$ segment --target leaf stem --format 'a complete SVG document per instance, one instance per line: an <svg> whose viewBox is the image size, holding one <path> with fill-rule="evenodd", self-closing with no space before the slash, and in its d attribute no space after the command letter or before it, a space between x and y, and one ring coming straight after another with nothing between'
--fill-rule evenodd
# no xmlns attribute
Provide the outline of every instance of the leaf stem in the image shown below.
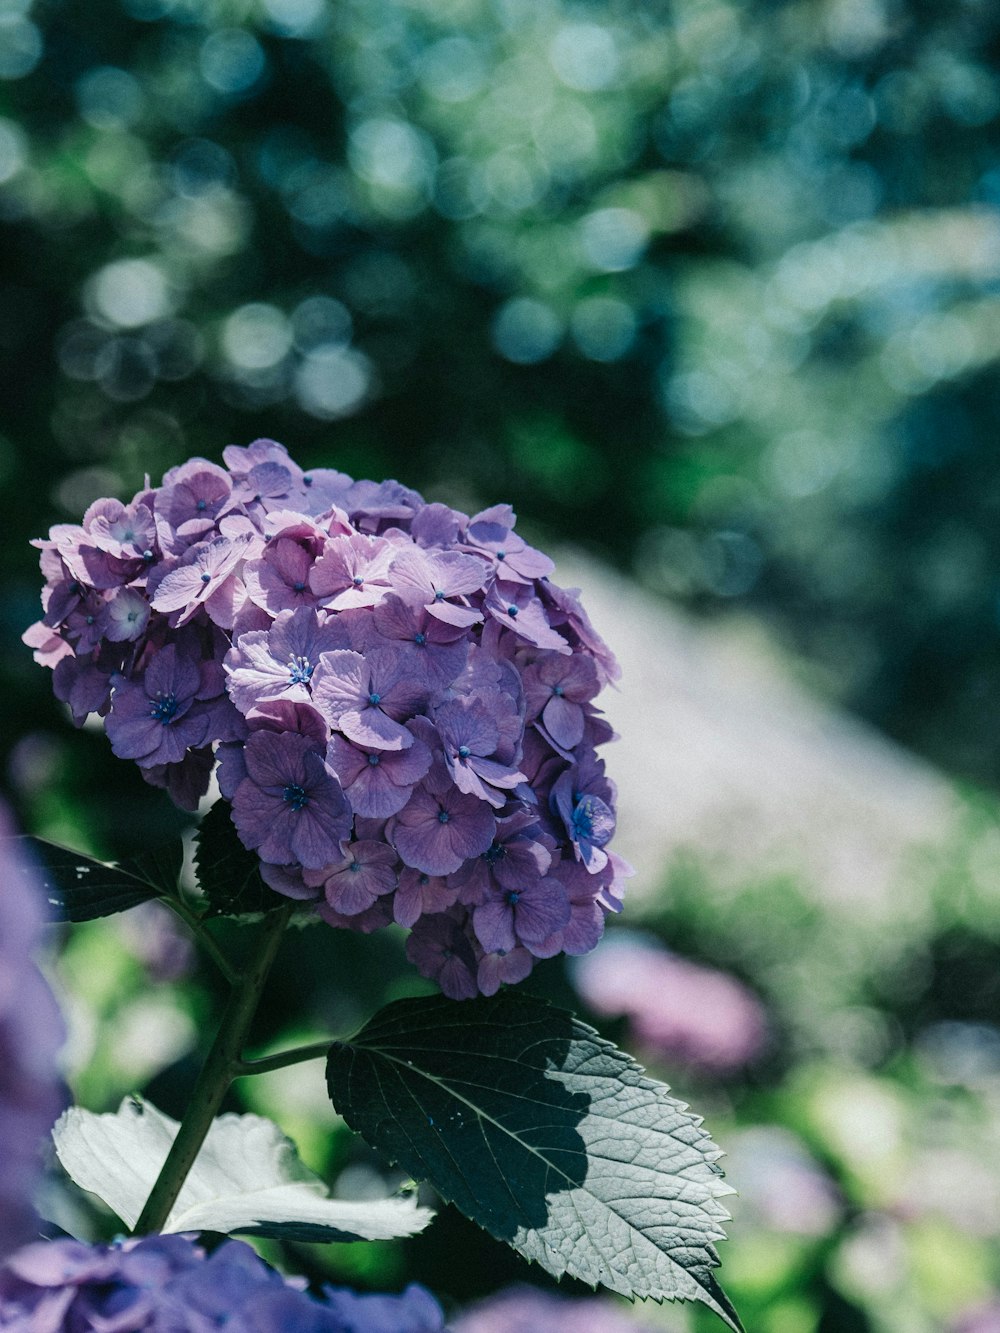
<svg viewBox="0 0 1000 1333"><path fill-rule="evenodd" d="M239 981L239 974L223 953L207 928L194 911L180 898L164 898L160 900L175 913L188 927L230 985L235 986Z"/></svg>
<svg viewBox="0 0 1000 1333"><path fill-rule="evenodd" d="M261 1074L274 1071L291 1065L326 1056L333 1043L331 1037L323 1040L287 1050L274 1055L257 1059L240 1061L235 1077Z"/></svg>
<svg viewBox="0 0 1000 1333"><path fill-rule="evenodd" d="M293 904L266 917L256 949L233 987L212 1046L196 1081L187 1109L166 1159L132 1234L145 1234L160 1231L167 1219L232 1081L238 1074L243 1063L241 1053L267 977L276 956Z"/></svg>

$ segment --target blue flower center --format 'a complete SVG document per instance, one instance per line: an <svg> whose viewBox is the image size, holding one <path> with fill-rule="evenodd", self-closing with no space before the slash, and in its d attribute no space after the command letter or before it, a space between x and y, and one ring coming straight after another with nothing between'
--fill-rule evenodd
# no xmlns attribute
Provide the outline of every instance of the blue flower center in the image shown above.
<svg viewBox="0 0 1000 1333"><path fill-rule="evenodd" d="M290 655L288 666L289 676L289 683L294 685L301 684L308 684L315 669L307 657L302 656Z"/></svg>
<svg viewBox="0 0 1000 1333"><path fill-rule="evenodd" d="M380 762L380 756L377 754L369 754L367 762L372 767L378 766Z"/></svg>
<svg viewBox="0 0 1000 1333"><path fill-rule="evenodd" d="M448 811L442 809L439 812L437 818L439 823L446 824L450 819L450 815Z"/></svg>
<svg viewBox="0 0 1000 1333"><path fill-rule="evenodd" d="M153 552L149 549L145 549L142 554L142 559L147 563L151 562L154 558Z"/></svg>
<svg viewBox="0 0 1000 1333"><path fill-rule="evenodd" d="M203 512L207 507L207 501L204 499L199 499L196 504L196 508L199 512Z"/></svg>
<svg viewBox="0 0 1000 1333"><path fill-rule="evenodd" d="M413 640L417 645L422 646L427 642L426 635L422 632L418 632L414 635Z"/></svg>
<svg viewBox="0 0 1000 1333"><path fill-rule="evenodd" d="M494 842L486 852L482 854L482 858L489 865L494 865L502 859L506 854L506 848L501 844Z"/></svg>
<svg viewBox="0 0 1000 1333"><path fill-rule="evenodd" d="M426 874L421 874L418 880L418 884L422 887L427 885L430 881L430 877Z"/></svg>
<svg viewBox="0 0 1000 1333"><path fill-rule="evenodd" d="M508 605L507 611L511 618L516 618L518 614L519 608L515 605Z"/></svg>
<svg viewBox="0 0 1000 1333"><path fill-rule="evenodd" d="M591 811L585 803L581 803L574 811L572 817L572 826L577 838L589 838L593 832L593 823Z"/></svg>
<svg viewBox="0 0 1000 1333"><path fill-rule="evenodd" d="M211 574L207 572L204 572L200 575L202 583L207 584L211 581Z"/></svg>
<svg viewBox="0 0 1000 1333"><path fill-rule="evenodd" d="M468 758L470 756L471 752L470 748L465 745L458 746L457 754L459 758L464 759Z"/></svg>
<svg viewBox="0 0 1000 1333"><path fill-rule="evenodd" d="M499 549L496 553L496 558L500 561L504 560L507 554L505 550Z"/></svg>
<svg viewBox="0 0 1000 1333"><path fill-rule="evenodd" d="M283 800L291 806L292 810L298 812L308 804L309 798L304 789L299 784L287 784L283 790L282 795Z"/></svg>
<svg viewBox="0 0 1000 1333"><path fill-rule="evenodd" d="M361 871L362 867L361 863L355 860L350 863L348 868L350 872L357 873Z"/></svg>
<svg viewBox="0 0 1000 1333"><path fill-rule="evenodd" d="M381 698L380 694L374 692L369 694L368 699L369 704L374 707L379 705L381 702Z"/></svg>
<svg viewBox="0 0 1000 1333"><path fill-rule="evenodd" d="M165 726L171 723L180 705L174 693L164 695L161 691L151 703L150 716Z"/></svg>
<svg viewBox="0 0 1000 1333"><path fill-rule="evenodd" d="M294 591L299 592L304 591L306 586L304 582L297 582L292 585Z"/></svg>
<svg viewBox="0 0 1000 1333"><path fill-rule="evenodd" d="M352 580L352 584L356 589L360 589L364 583L364 579L359 576L355 576Z"/></svg>
<svg viewBox="0 0 1000 1333"><path fill-rule="evenodd" d="M506 896L507 903L512 907L517 905L521 896L520 891L509 891Z"/></svg>
<svg viewBox="0 0 1000 1333"><path fill-rule="evenodd" d="M440 590L435 590L434 599L436 602L440 602L444 600L446 595L444 591Z"/></svg>
<svg viewBox="0 0 1000 1333"><path fill-rule="evenodd" d="M552 691L553 695L560 698L564 697L564 689L561 685L557 684L553 686Z"/></svg>
<svg viewBox="0 0 1000 1333"><path fill-rule="evenodd" d="M305 486L311 486L313 483L313 478L309 475L304 475L302 479Z"/></svg>
<svg viewBox="0 0 1000 1333"><path fill-rule="evenodd" d="M88 626L95 624L95 617L89 614L85 617L85 621Z"/></svg>

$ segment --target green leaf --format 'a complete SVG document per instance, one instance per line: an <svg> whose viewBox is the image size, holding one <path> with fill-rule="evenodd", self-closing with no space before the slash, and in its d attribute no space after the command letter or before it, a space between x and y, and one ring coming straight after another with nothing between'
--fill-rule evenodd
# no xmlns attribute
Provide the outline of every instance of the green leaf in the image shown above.
<svg viewBox="0 0 1000 1333"><path fill-rule="evenodd" d="M176 888L176 874L169 891L164 882L164 867L176 859L179 869L180 847L175 851L148 853L142 858L116 865L102 862L87 855L38 838L22 837L16 840L24 850L23 861L30 864L32 873L40 877L45 888L51 920L80 922L103 917L126 910L142 902L159 897ZM160 869L154 871L154 857Z"/></svg>
<svg viewBox="0 0 1000 1333"><path fill-rule="evenodd" d="M425 1227L434 1215L409 1196L357 1201L330 1198L324 1183L302 1164L292 1143L273 1122L261 1116L226 1114L216 1118L162 1231L170 1233L207 1230L303 1241L346 1241L391 1239L414 1234ZM63 1113L53 1130L57 1155L76 1185L101 1197L130 1229L135 1224L176 1135L179 1124L136 1096L124 1099L117 1113L98 1115L75 1106Z"/></svg>
<svg viewBox="0 0 1000 1333"><path fill-rule="evenodd" d="M258 855L244 847L232 822L230 803L220 799L213 805L199 825L196 841L195 862L198 883L210 904L206 916L235 916L265 913L288 904L288 898L272 891L260 876Z"/></svg>
<svg viewBox="0 0 1000 1333"><path fill-rule="evenodd" d="M719 1261L712 1242L724 1238L721 1223L729 1218L718 1197L731 1193L715 1163L720 1154L695 1116L629 1057L567 1012L510 989L492 997L459 1003L439 997L403 1000L385 1007L349 1042L333 1044L328 1060L328 1088L336 1110L376 1149L418 1179L425 1179L473 1220L558 1277L565 1273L630 1297L701 1300L736 1331L740 1319L711 1272Z"/></svg>

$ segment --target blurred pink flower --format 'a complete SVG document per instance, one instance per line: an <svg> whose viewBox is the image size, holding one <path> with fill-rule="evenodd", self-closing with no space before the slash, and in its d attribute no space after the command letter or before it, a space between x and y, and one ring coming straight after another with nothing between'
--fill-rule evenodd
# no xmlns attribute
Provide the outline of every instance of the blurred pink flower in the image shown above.
<svg viewBox="0 0 1000 1333"><path fill-rule="evenodd" d="M730 1073L757 1057L767 1041L767 1022L763 1005L747 987L726 973L675 956L653 940L618 930L594 953L579 959L575 969L576 985L583 999L595 1012L609 1016L627 1016L636 1040L660 1055L715 1074Z"/></svg>
<svg viewBox="0 0 1000 1333"><path fill-rule="evenodd" d="M523 1286L508 1289L475 1305L450 1326L454 1333L543 1333L609 1333L652 1333L653 1325L638 1322L629 1314L619 1311L609 1300L598 1298L571 1299Z"/></svg>

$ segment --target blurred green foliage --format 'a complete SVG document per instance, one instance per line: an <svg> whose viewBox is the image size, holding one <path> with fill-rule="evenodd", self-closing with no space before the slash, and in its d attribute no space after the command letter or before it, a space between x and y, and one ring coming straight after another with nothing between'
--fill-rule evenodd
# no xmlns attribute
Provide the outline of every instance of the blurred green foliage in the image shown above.
<svg viewBox="0 0 1000 1333"><path fill-rule="evenodd" d="M3 505L3 777L29 829L106 855L126 855L185 826L91 730L73 735L16 635L36 616L38 577L26 540L182 460L265 435L284 441L300 463L398 479L467 509L509 498L538 535L587 547L705 614L737 605L759 613L811 664L814 683L952 771L995 785L1000 763L988 712L998 692L1000 337L1000 8L985 0L341 0L0 0L0 493ZM723 1146L761 1126L791 1134L836 1191L827 1222L805 1235L738 1218L723 1274L749 1325L766 1333L928 1333L1000 1284L990 1218L964 1186L962 1218L906 1180L971 1179L996 1133L1000 948L994 876L968 870L992 818L972 811L967 840L928 868L898 929L874 939L792 883L752 885L724 901L696 865L675 864L651 924L674 947L739 973L766 998L777 1037L767 1060L739 1081L695 1090ZM75 930L65 960L79 1032L76 1090L99 1110L148 1078L152 1100L177 1113L205 1013L221 988L205 964L172 979L135 935L104 925ZM396 937L362 939L305 932L297 965L275 991L259 1040L273 1045L356 1026L379 1004L415 985ZM517 1260L450 1215L406 1247L330 1247L292 1261L374 1285L415 1275L463 1300L525 1273ZM256 1081L242 1095L296 1133L312 1166L362 1180L377 1169L359 1144L325 1120L306 1067ZM896 1144L891 1162L862 1154L843 1134L845 1096ZM550 967L539 984L566 1003L569 982ZM695 1314L656 1315L664 1328L702 1327Z"/></svg>

